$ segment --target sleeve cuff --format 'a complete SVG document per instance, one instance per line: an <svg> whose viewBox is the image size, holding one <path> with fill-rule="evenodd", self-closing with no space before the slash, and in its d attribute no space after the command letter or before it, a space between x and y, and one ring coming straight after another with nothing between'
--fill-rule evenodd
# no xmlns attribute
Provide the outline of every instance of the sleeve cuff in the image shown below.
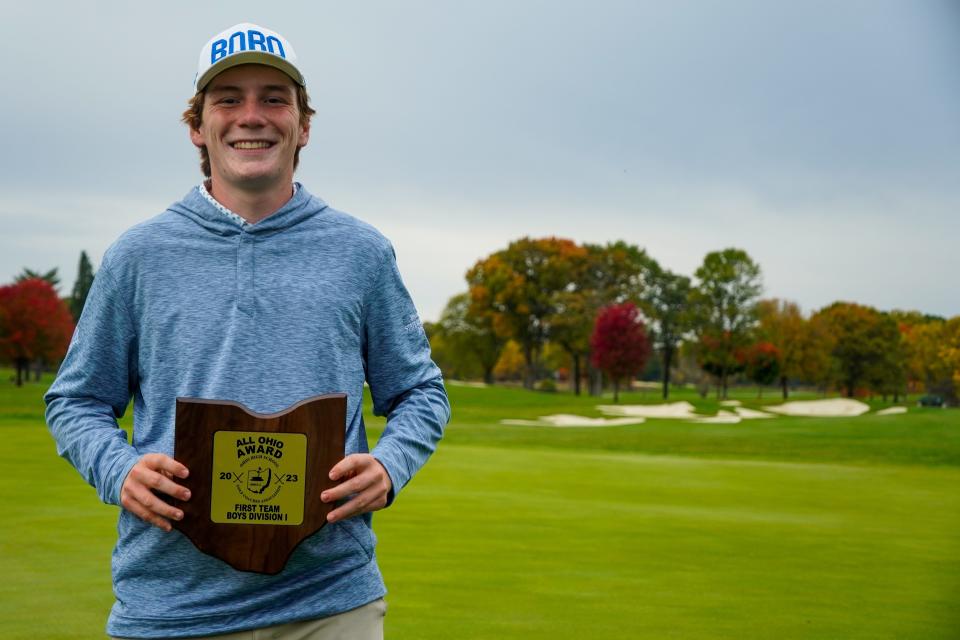
<svg viewBox="0 0 960 640"><path fill-rule="evenodd" d="M139 461L140 456L134 452L130 452L130 455L119 464L119 469L112 486L106 491L106 495L101 495L101 500L108 504L120 505L121 491L124 483L132 468Z"/></svg>
<svg viewBox="0 0 960 640"><path fill-rule="evenodd" d="M391 481L391 488L388 494L386 507L389 507L394 501L396 496L409 479L409 477L401 472L401 465L395 460L395 456L403 455L391 450L386 445L382 446L378 444L370 454L384 467Z"/></svg>

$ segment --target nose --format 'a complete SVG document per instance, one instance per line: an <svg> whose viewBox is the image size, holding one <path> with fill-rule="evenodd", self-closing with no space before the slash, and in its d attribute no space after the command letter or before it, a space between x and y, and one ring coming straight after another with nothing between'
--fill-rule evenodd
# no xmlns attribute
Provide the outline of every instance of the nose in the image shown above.
<svg viewBox="0 0 960 640"><path fill-rule="evenodd" d="M263 107L259 100L255 99L246 99L238 116L237 124L240 126L251 127L258 127L265 126L266 122L263 112Z"/></svg>

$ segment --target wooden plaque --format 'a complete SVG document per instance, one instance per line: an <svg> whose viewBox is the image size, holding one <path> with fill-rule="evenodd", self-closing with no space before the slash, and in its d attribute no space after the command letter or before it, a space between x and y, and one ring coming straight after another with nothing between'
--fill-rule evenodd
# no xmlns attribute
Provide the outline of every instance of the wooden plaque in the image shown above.
<svg viewBox="0 0 960 640"><path fill-rule="evenodd" d="M184 511L184 519L171 524L186 535L200 551L221 559L236 569L268 574L280 573L297 544L323 527L328 513L337 505L321 503L320 492L337 484L328 478L329 470L344 457L346 394L329 394L306 399L276 414L258 414L235 402L177 397L174 458L190 470L188 479L173 479L191 491L191 499L185 502L171 498L167 501Z"/></svg>

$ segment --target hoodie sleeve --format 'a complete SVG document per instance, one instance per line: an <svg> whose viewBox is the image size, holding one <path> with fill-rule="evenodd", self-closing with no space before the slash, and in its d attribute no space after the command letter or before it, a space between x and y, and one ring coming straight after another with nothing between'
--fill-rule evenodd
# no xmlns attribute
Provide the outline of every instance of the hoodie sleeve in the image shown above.
<svg viewBox="0 0 960 640"><path fill-rule="evenodd" d="M107 267L102 266L95 278L66 356L55 381L44 397L46 405L46 421L55 440L58 454L71 463L96 490L101 500L111 504L118 504L123 481L139 457L133 446L128 444L125 432L118 427L117 419L124 414L134 388L137 383L135 332L127 304Z"/></svg>
<svg viewBox="0 0 960 640"><path fill-rule="evenodd" d="M377 274L365 297L363 354L366 378L370 387L375 415L388 417L386 427L371 454L387 469L393 486L388 501L388 505L432 454L450 417L450 407L439 368L432 360L428 341L416 310L399 274L394 252L391 245L385 253Z"/></svg>

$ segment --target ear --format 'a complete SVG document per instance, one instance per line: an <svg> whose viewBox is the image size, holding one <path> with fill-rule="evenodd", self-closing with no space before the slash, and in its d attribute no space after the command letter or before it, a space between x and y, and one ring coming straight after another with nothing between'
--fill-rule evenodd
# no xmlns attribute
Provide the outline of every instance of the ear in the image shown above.
<svg viewBox="0 0 960 640"><path fill-rule="evenodd" d="M189 134L191 142L198 148L206 146L204 135L198 130L191 128L189 130Z"/></svg>
<svg viewBox="0 0 960 640"><path fill-rule="evenodd" d="M299 136L298 141L298 147L303 147L307 145L309 139L310 127L310 121L308 120L306 124L300 128Z"/></svg>

